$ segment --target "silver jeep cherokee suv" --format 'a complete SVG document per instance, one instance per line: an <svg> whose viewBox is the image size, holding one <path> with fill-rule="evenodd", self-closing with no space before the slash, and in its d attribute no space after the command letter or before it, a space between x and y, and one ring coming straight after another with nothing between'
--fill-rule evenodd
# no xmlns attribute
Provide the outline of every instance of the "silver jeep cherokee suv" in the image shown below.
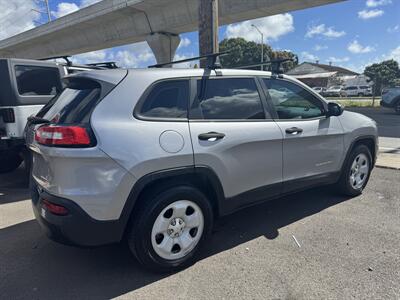
<svg viewBox="0 0 400 300"><path fill-rule="evenodd" d="M215 218L256 203L319 185L335 184L346 194L354 196L360 194L366 185L375 162L377 150L377 130L375 122L362 115L345 111L336 103L328 103L311 89L293 78L261 71L241 70L163 69L146 69L142 70L117 70L85 72L65 78L67 89L42 109L34 121L35 125L28 135L28 143L33 153L33 169L32 200L36 218L49 237L62 243L85 246L93 246L117 242L126 239L132 252L143 265L160 271L183 268L194 262L196 255L210 232Z"/></svg>

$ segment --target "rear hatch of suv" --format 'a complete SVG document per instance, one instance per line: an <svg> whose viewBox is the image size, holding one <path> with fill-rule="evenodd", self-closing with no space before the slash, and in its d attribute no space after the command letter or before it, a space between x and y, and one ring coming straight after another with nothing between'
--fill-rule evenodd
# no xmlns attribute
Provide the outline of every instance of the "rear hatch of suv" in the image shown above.
<svg viewBox="0 0 400 300"><path fill-rule="evenodd" d="M45 105L36 116L29 119L26 134L26 141L33 154L33 161L32 174L35 180L44 188L57 190L62 181L62 168L79 168L80 159L86 159L90 151L93 157L101 157L101 151L96 148L96 139L90 125L90 117L97 104L121 82L128 72L122 69L109 71L92 71L66 77L64 81L66 88L60 94ZM68 174L75 174L72 169ZM66 187L68 184L65 179Z"/></svg>

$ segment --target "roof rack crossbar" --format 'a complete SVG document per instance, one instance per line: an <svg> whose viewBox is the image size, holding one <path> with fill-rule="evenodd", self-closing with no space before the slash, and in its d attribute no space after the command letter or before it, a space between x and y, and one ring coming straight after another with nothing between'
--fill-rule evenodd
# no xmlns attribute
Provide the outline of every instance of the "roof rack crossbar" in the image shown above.
<svg viewBox="0 0 400 300"><path fill-rule="evenodd" d="M72 56L66 55L64 56L57 56L44 58L38 59L42 61L48 60L59 59L64 59L69 67L70 66L72 65L72 61L69 58Z"/></svg>
<svg viewBox="0 0 400 300"><path fill-rule="evenodd" d="M157 64L149 66L149 68L160 68L166 66L187 62L193 61L197 60L208 59L209 64L208 62L207 68L213 69L220 68L221 66L219 61L219 57L225 55L226 55L231 52L229 51L225 51L223 52L213 53L200 56L181 60L175 61L173 61L166 63Z"/></svg>
<svg viewBox="0 0 400 300"><path fill-rule="evenodd" d="M94 63L84 64L88 66L99 67L103 67L111 69L118 68L118 67L116 63L117 62L101 62L97 63Z"/></svg>

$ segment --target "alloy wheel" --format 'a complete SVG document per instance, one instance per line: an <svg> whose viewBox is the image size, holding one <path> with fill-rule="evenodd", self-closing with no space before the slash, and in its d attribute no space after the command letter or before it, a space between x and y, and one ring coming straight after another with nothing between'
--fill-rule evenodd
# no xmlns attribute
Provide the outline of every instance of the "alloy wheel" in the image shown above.
<svg viewBox="0 0 400 300"><path fill-rule="evenodd" d="M369 162L368 157L363 153L359 153L355 158L351 166L350 174L349 178L350 184L354 189L358 189L362 188L367 179L369 171Z"/></svg>
<svg viewBox="0 0 400 300"><path fill-rule="evenodd" d="M203 212L197 204L188 200L178 200L169 205L159 214L154 223L151 234L151 240L154 251L161 257L167 260L173 260L182 258L192 251L200 241L204 227L204 219Z"/></svg>

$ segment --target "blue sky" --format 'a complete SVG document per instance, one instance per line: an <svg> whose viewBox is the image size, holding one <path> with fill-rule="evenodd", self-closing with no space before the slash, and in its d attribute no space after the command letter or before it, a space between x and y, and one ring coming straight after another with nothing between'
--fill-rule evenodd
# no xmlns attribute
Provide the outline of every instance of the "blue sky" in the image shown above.
<svg viewBox="0 0 400 300"><path fill-rule="evenodd" d="M250 24L256 24L263 32L266 37L265 41L275 49L289 50L299 55L300 61L318 61L322 63L332 62L333 64L343 66L361 72L366 65L389 58L393 58L400 61L400 0L351 0L338 3L274 16L220 27L220 38L241 36L249 40L260 41L260 36ZM155 62L154 58L146 43L140 43L112 49L102 50L77 56L76 60L80 62L89 62L105 60L114 60L126 67L144 67ZM52 17L56 18L98 1L96 0L50 0ZM197 32L181 34L181 44L177 52L176 59L194 56L198 54L198 39ZM33 0L15 0L16 6L19 1L23 7L29 8L30 3L37 5ZM45 21L44 16L35 16L32 21L31 26ZM7 21L7 16L3 19L0 12L0 26ZM0 5L5 7L7 0L0 0ZM28 20L25 27L21 25L20 31L29 27ZM3 35L0 28L0 38L7 36L3 31ZM9 31L8 35L18 33L18 28L15 32ZM20 7L18 11L24 11Z"/></svg>

